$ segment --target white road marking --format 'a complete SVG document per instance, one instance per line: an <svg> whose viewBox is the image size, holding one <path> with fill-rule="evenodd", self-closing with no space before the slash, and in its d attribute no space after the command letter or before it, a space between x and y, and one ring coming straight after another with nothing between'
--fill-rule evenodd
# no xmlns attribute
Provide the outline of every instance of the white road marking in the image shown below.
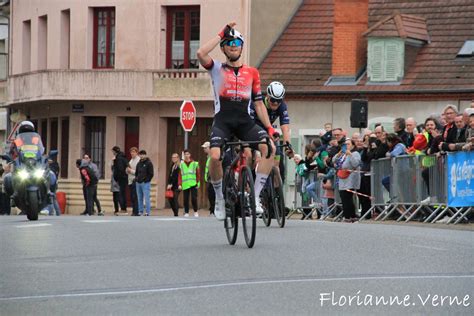
<svg viewBox="0 0 474 316"><path fill-rule="evenodd" d="M30 228L41 227L52 226L52 224L46 223L36 223L34 224L27 224L16 226L18 228Z"/></svg>
<svg viewBox="0 0 474 316"><path fill-rule="evenodd" d="M88 223L106 223L117 222L121 222L118 220L84 220L81 222Z"/></svg>
<svg viewBox="0 0 474 316"><path fill-rule="evenodd" d="M162 218L154 218L151 220L158 221L193 221L196 219L192 218L188 218L172 217L164 217Z"/></svg>
<svg viewBox="0 0 474 316"><path fill-rule="evenodd" d="M49 295L24 296L12 297L6 297L0 298L0 301L12 301L23 300L46 299L69 298L83 297L106 296L124 295L145 294L191 290L227 287L260 285L298 283L317 282L342 281L356 281L379 280L403 280L426 279L449 279L474 278L474 275L421 275L419 276L378 276L356 277L326 278L289 279L275 280L250 281L223 283L219 283L203 285L189 286L166 288L161 288L137 290L100 292L84 293L76 293Z"/></svg>
<svg viewBox="0 0 474 316"><path fill-rule="evenodd" d="M447 249L443 248L434 247L430 246L419 245L413 244L415 245L411 245L412 247L421 248L434 250L441 251L447 251Z"/></svg>

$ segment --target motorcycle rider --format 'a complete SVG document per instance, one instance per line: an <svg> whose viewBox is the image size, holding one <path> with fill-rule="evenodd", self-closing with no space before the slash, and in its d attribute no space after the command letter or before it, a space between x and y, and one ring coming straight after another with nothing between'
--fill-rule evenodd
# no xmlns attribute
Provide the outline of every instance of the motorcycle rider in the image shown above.
<svg viewBox="0 0 474 316"><path fill-rule="evenodd" d="M16 192L12 180L12 175L15 168L21 166L20 156L21 146L31 144L38 145L38 151L35 156L40 159L44 159L42 157L44 150L41 141L40 135L36 133L34 124L30 121L22 121L19 125L17 134L15 139L12 143L10 149L9 155L12 160L13 161L9 163L13 166L12 173L6 175L4 179L4 183L5 191L12 201L11 206L14 207L15 205L15 196ZM49 181L47 181L47 193L49 197L51 193L50 187L55 185L57 180L55 174L49 170Z"/></svg>

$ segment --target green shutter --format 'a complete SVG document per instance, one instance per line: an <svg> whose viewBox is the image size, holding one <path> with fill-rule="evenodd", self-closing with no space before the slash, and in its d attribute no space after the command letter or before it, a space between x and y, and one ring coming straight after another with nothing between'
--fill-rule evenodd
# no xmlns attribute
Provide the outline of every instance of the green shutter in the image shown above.
<svg viewBox="0 0 474 316"><path fill-rule="evenodd" d="M389 39L369 39L368 60L368 73L369 81L374 82L394 82L399 81L403 78L404 72L404 44L403 40L396 38L391 38Z"/></svg>
<svg viewBox="0 0 474 316"><path fill-rule="evenodd" d="M378 82L383 81L383 62L384 40L369 40L368 64L368 75L370 81Z"/></svg>
<svg viewBox="0 0 474 316"><path fill-rule="evenodd" d="M384 56L385 66L384 64L385 72L384 81L399 81L403 76L403 66L404 52L403 41L396 39L390 39L385 41L385 52Z"/></svg>

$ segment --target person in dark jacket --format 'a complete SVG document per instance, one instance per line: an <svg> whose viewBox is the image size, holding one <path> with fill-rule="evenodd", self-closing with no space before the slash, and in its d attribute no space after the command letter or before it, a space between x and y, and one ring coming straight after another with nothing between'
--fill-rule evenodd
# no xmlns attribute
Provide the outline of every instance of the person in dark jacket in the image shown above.
<svg viewBox="0 0 474 316"><path fill-rule="evenodd" d="M100 180L100 173L98 167L92 160L90 156L90 154L86 153L83 156L83 160L94 173L98 180L99 178ZM102 209L100 202L97 195L97 186L99 185L95 185L93 197L93 202L97 208L99 216L103 216L105 214ZM94 214L94 210L93 208L93 212Z"/></svg>
<svg viewBox="0 0 474 316"><path fill-rule="evenodd" d="M167 198L173 211L174 216L178 216L179 208L178 199L181 188L178 183L179 176L180 172L180 157L177 153L173 153L171 159L172 157L172 163L169 174L167 184L167 190L173 190L173 198Z"/></svg>
<svg viewBox="0 0 474 316"><path fill-rule="evenodd" d="M154 171L152 162L147 156L146 150L140 150L139 152L140 160L137 165L135 173L136 186L137 192L138 201L139 215L149 216L151 211L150 197L151 181L154 175ZM146 212L144 215L144 199L146 206Z"/></svg>
<svg viewBox="0 0 474 316"><path fill-rule="evenodd" d="M126 188L128 184L128 176L126 171L128 166L128 161L125 155L118 146L114 146L112 149L114 156L112 169L113 173L114 180L118 183L120 189L119 196L119 201L120 207L122 212L127 213L126 204Z"/></svg>
<svg viewBox="0 0 474 316"><path fill-rule="evenodd" d="M407 132L405 131L406 127L406 122L404 118L396 118L393 122L393 126L395 134L400 138L402 143L407 147L409 146L409 136Z"/></svg>
<svg viewBox="0 0 474 316"><path fill-rule="evenodd" d="M58 216L60 216L60 208L58 202L56 198L57 184L57 179L59 179L60 168L58 163L52 159L48 159L48 163L50 171L54 173L56 181L52 181L50 189L52 193L52 203L48 205L49 215L54 215L54 213Z"/></svg>
<svg viewBox="0 0 474 316"><path fill-rule="evenodd" d="M83 186L86 193L85 195L86 209L86 213L84 214L89 216L93 214L93 203L94 190L97 185L98 180L94 172L90 166L84 160L78 159L76 161L76 165L79 169Z"/></svg>

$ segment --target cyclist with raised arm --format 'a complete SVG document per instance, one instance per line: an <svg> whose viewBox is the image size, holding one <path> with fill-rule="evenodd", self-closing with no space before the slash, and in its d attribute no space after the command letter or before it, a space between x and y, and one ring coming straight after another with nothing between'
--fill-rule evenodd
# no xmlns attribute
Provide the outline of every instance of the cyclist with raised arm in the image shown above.
<svg viewBox="0 0 474 316"><path fill-rule="evenodd" d="M230 139L234 135L243 141L262 141L276 133L270 123L262 98L259 73L257 69L243 64L241 57L244 41L243 36L233 28L237 23L232 22L227 25L214 37L198 49L197 56L201 65L208 70L211 77L215 101L214 106L215 113L210 138L210 156L209 173L211 181L216 193L215 210L215 215L218 220L224 220L226 216L225 203L222 187L223 171L220 159L222 147L225 141ZM258 168L255 183L255 198L257 213L263 212L260 203L259 195L265 184L273 164L273 155L267 158L268 149L266 144L259 144L258 149L262 154L263 158ZM211 58L209 54L218 44L226 59L225 64ZM253 100L255 106L255 110L265 129L256 124L250 116L250 105Z"/></svg>
<svg viewBox="0 0 474 316"><path fill-rule="evenodd" d="M290 142L290 119L288 113L288 105L284 102L285 90L284 85L277 81L272 81L267 88L267 94L263 101L267 111L267 114L272 125L279 119L280 128L281 128L283 136L283 143L286 144ZM255 106L252 102L250 109L250 115L259 126L264 126L256 114ZM275 167L279 167L279 163L282 155L281 149L277 147L274 162ZM293 152L289 147L285 151L288 156L292 157Z"/></svg>

